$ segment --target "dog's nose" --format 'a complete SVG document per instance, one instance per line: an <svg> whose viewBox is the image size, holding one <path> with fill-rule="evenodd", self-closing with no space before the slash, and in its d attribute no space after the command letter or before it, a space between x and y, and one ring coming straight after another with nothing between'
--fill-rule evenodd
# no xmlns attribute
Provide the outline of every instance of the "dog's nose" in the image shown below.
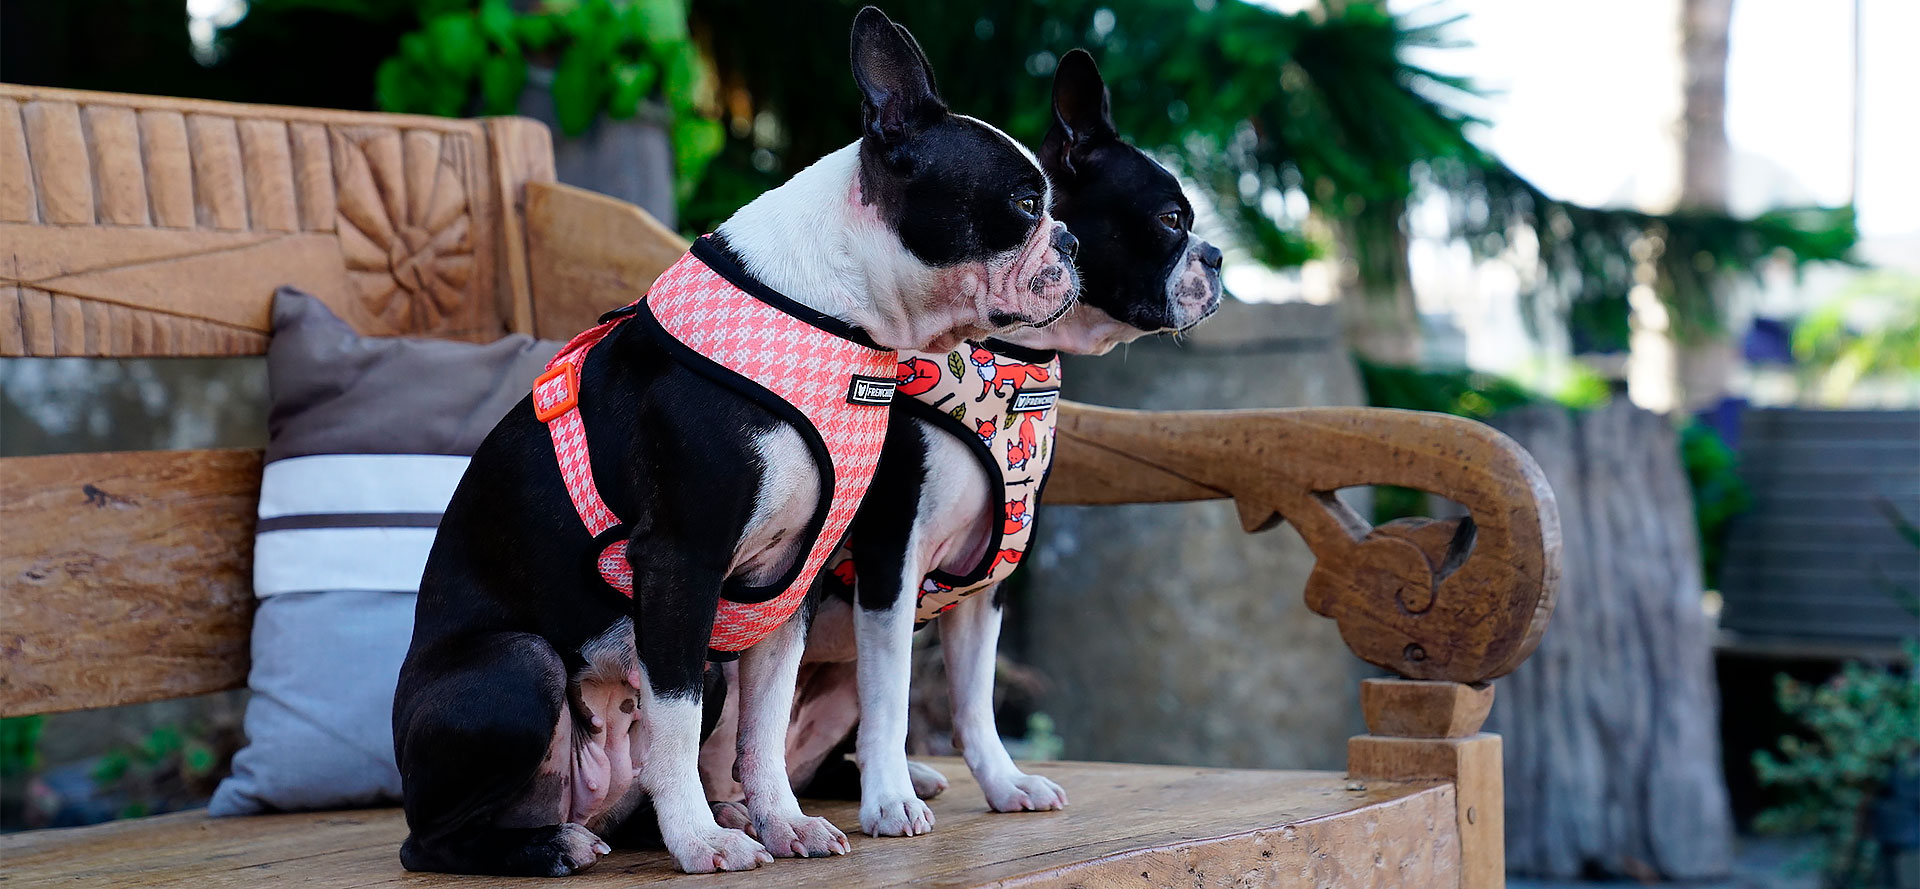
<svg viewBox="0 0 1920 889"><path fill-rule="evenodd" d="M1221 250L1210 243L1203 242L1199 255L1200 261L1206 266L1217 271L1223 266L1223 256Z"/></svg>
<svg viewBox="0 0 1920 889"><path fill-rule="evenodd" d="M1057 225L1052 240L1052 245L1056 250L1069 259L1077 258L1079 243L1076 237L1063 225Z"/></svg>

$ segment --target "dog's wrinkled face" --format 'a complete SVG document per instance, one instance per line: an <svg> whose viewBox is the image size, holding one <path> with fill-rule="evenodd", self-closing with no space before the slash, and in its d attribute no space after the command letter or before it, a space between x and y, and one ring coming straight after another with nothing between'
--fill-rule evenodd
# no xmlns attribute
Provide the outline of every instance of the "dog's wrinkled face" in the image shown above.
<svg viewBox="0 0 1920 889"><path fill-rule="evenodd" d="M1019 325L1051 323L1070 307L1080 283L1073 262L1074 236L1050 214L1053 193L1037 158L1003 132L977 119L949 112L937 93L932 72L913 37L870 7L856 18L852 45L854 76L863 94L864 129L860 150L859 195L900 238L906 251L935 275L941 298L968 301L979 326L966 336L984 336Z"/></svg>
<svg viewBox="0 0 1920 889"><path fill-rule="evenodd" d="M1222 294L1220 250L1192 233L1193 211L1176 178L1139 149L1121 141L1110 117L1106 87L1090 55L1076 49L1061 60L1054 83L1055 123L1042 145L1041 162L1058 188L1057 211L1081 243L1082 301L1144 332L1181 331L1201 322L1218 308Z"/></svg>

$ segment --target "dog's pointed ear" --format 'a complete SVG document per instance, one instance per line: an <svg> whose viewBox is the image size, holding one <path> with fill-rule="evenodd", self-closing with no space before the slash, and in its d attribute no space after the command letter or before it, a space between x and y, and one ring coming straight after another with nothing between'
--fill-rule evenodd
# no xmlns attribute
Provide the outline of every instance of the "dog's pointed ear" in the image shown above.
<svg viewBox="0 0 1920 889"><path fill-rule="evenodd" d="M1046 141L1043 159L1051 173L1073 174L1076 155L1084 156L1087 150L1101 141L1117 138L1117 131L1111 116L1108 90L1092 56L1083 49L1075 49L1064 55L1056 70L1053 85L1054 126Z"/></svg>
<svg viewBox="0 0 1920 889"><path fill-rule="evenodd" d="M926 54L921 46L910 32L903 26L895 23L894 27L919 60L930 91L936 100L944 104L944 100L940 97L934 72Z"/></svg>
<svg viewBox="0 0 1920 889"><path fill-rule="evenodd" d="M879 9L869 6L857 13L851 36L851 60L854 77L863 97L863 122L865 135L887 146L897 145L921 127L935 122L948 110L935 91L930 66L909 33L889 20Z"/></svg>

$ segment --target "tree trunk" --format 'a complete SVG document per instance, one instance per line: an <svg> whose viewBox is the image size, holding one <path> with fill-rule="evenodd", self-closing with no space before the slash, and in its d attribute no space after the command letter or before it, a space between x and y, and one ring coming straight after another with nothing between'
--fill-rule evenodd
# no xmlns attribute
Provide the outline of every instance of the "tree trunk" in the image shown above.
<svg viewBox="0 0 1920 889"><path fill-rule="evenodd" d="M1705 879L1729 872L1732 828L1720 758L1710 630L1701 607L1702 588L1692 507L1674 430L1668 421L1619 399L1594 411L1571 413L1555 406L1504 413L1493 420L1538 460L1558 500L1565 541L1562 591L1553 621L1536 655L1502 681L1490 729L1506 735L1507 861L1514 873L1571 879L1593 871L1639 879Z"/></svg>
<svg viewBox="0 0 1920 889"><path fill-rule="evenodd" d="M1684 87L1683 118L1681 122L1681 168L1679 204L1684 208L1726 210L1728 203L1730 149L1725 132L1726 74L1733 0L1683 0L1681 21ZM1710 408L1727 395L1738 354L1726 333L1704 342L1674 342L1674 383L1678 396L1676 403L1690 412ZM1724 316L1725 285L1716 285L1712 297Z"/></svg>
<svg viewBox="0 0 1920 889"><path fill-rule="evenodd" d="M1353 216L1333 220L1339 301L1348 344L1359 356L1374 362L1403 366L1417 366L1423 358L1422 329L1412 284L1408 255L1409 240L1404 228L1405 202L1399 201L1368 208Z"/></svg>

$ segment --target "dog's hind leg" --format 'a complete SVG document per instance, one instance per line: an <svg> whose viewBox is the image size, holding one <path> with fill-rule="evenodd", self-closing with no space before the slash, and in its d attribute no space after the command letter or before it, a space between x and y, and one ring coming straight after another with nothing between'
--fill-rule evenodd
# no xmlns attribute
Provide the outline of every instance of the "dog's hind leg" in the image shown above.
<svg viewBox="0 0 1920 889"><path fill-rule="evenodd" d="M745 792L749 814L759 840L775 857L821 857L846 853L851 849L845 835L824 818L806 816L800 809L787 768L786 747L799 664L806 637L806 621L796 615L742 654L739 673L740 730L735 770Z"/></svg>
<svg viewBox="0 0 1920 889"><path fill-rule="evenodd" d="M396 754L403 779L404 806L411 834L401 848L401 861L408 870L507 876L563 876L589 868L610 848L585 826L567 821L573 740L579 718L567 704L567 673L558 655L543 638L526 633L494 633L434 646L414 664L434 663L433 672L410 668L395 703Z"/></svg>

